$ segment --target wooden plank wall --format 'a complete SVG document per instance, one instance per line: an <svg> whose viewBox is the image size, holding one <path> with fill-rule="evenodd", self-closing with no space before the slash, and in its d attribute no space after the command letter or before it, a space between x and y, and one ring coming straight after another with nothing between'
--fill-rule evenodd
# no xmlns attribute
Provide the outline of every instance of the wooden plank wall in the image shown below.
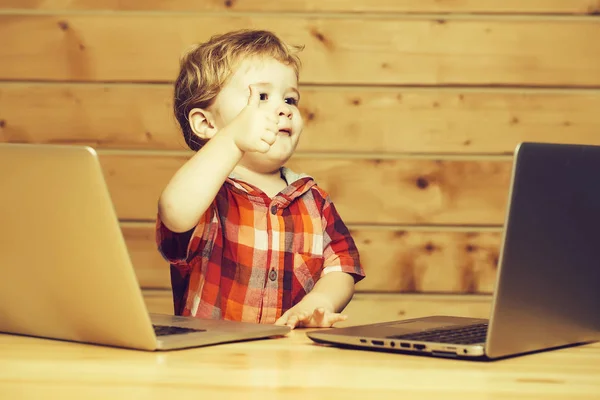
<svg viewBox="0 0 600 400"><path fill-rule="evenodd" d="M391 293L490 294L493 290L512 159L515 144L524 140L600 144L600 0L347 0L300 0L292 2L267 0L181 1L143 0L0 0L0 142L79 143L97 148L142 287L156 291L169 289L168 267L155 250L153 224L158 194L173 172L190 156L171 116L171 84L177 72L179 54L188 46L217 32L246 27L271 29L290 43L305 45L301 78L302 109L306 122L305 133L291 167L312 174L331 195L357 240L368 276L357 289L379 296Z"/></svg>

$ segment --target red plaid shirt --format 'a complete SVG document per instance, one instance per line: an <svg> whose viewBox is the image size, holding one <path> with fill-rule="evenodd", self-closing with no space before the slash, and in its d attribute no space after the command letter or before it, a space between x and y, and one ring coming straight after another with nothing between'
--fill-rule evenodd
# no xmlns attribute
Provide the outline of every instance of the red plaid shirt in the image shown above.
<svg viewBox="0 0 600 400"><path fill-rule="evenodd" d="M339 271L351 274L358 283L364 276L356 246L347 228L341 219L329 197L309 176L295 174L285 167L281 172L289 185L272 199L254 186L230 176L219 191L215 199L196 227L187 233L173 233L157 219L156 238L159 251L171 265L171 279L175 314L209 318L261 323L273 323L287 310L299 302L313 287L319 278L328 272Z"/></svg>

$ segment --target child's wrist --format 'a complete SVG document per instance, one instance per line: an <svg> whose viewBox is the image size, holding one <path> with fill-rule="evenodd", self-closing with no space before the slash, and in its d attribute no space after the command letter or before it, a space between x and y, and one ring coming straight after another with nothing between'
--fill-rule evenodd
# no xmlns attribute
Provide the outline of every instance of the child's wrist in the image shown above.
<svg viewBox="0 0 600 400"><path fill-rule="evenodd" d="M303 298L302 302L306 303L305 305L311 308L311 312L318 308L323 308L329 312L335 312L335 308L331 300L325 295L318 293L310 292Z"/></svg>

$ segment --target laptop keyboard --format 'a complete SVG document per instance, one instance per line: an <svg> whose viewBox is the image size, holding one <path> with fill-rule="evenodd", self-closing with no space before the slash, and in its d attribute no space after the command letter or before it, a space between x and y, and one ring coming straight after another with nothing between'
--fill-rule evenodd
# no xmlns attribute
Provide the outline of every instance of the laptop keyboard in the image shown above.
<svg viewBox="0 0 600 400"><path fill-rule="evenodd" d="M488 325L486 322L481 324L477 324L455 328L437 329L402 335L390 336L390 338L404 339L409 340L439 343L466 344L485 343Z"/></svg>
<svg viewBox="0 0 600 400"><path fill-rule="evenodd" d="M199 329L179 327L172 326L158 325L153 325L156 336L163 336L170 335L183 334L197 332L205 332L205 329Z"/></svg>

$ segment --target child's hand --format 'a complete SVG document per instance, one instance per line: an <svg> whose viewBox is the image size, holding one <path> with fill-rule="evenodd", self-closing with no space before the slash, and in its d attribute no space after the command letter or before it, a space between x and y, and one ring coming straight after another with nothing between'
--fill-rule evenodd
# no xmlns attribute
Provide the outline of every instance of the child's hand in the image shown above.
<svg viewBox="0 0 600 400"><path fill-rule="evenodd" d="M304 327L327 328L338 322L346 320L347 316L343 314L331 312L322 307L316 308L312 312L300 309L298 306L293 307L284 313L275 323L275 325L286 325L291 327L292 329L296 327Z"/></svg>
<svg viewBox="0 0 600 400"><path fill-rule="evenodd" d="M223 129L232 135L235 143L242 152L255 152L266 153L277 138L278 130L278 117L273 111L265 108L260 108L261 96L266 90L262 84L249 85L250 93L247 105L233 121L228 126Z"/></svg>

